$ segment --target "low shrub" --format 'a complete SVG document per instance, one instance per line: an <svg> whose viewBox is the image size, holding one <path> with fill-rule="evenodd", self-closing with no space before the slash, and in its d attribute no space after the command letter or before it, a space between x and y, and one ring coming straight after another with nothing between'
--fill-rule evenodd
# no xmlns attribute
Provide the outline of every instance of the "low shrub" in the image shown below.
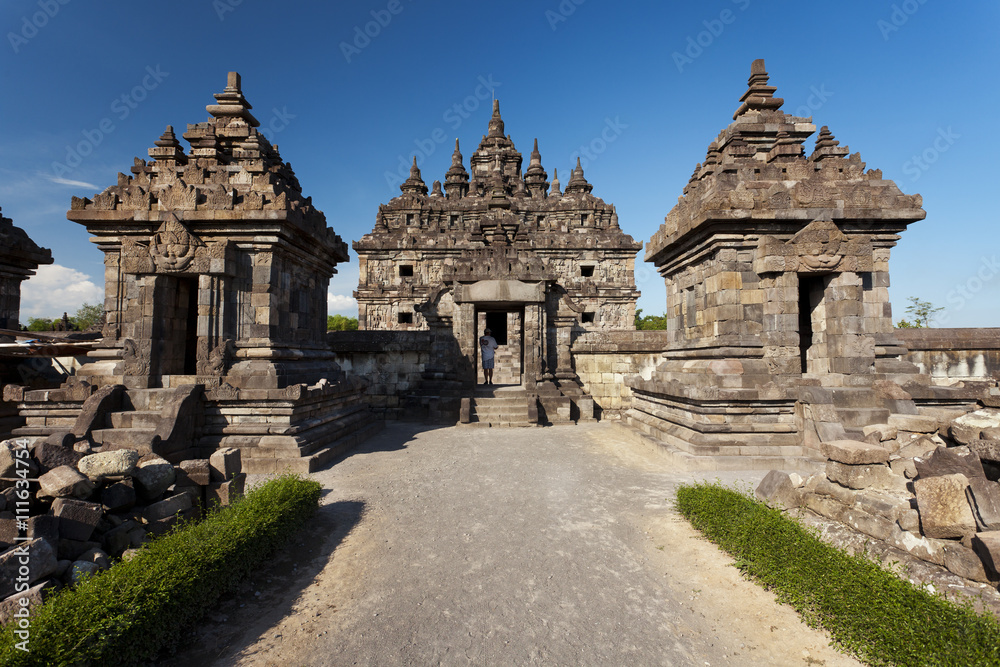
<svg viewBox="0 0 1000 667"><path fill-rule="evenodd" d="M1000 625L992 615L976 613L969 605L959 606L895 576L864 556L852 556L821 541L815 534L781 513L746 495L714 484L701 483L677 489L677 509L705 536L733 556L740 571L775 593L779 601L793 606L810 626L825 628L839 646L871 665L1000 665Z"/></svg>
<svg viewBox="0 0 1000 667"><path fill-rule="evenodd" d="M202 522L185 525L143 547L137 554L71 589L63 589L37 608L31 619L28 652L18 649L14 626L8 624L0 633L0 665L128 665L150 660L163 648L176 643L182 632L196 622L221 595L232 590L296 531L317 508L321 485L292 476L283 476L263 484L230 506L212 511Z"/></svg>

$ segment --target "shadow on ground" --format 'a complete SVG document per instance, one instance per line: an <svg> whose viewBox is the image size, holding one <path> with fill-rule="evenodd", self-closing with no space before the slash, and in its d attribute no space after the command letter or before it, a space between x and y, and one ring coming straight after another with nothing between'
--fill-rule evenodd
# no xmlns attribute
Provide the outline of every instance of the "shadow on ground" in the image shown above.
<svg viewBox="0 0 1000 667"><path fill-rule="evenodd" d="M325 567L335 549L359 522L364 508L364 502L342 501L321 506L307 525L294 536L286 546L261 565L250 578L208 610L195 629L185 637L183 646L175 647L175 654L164 653L155 664L165 667L185 667L209 664L227 655L232 655L256 640L260 634L291 613L295 602Z"/></svg>

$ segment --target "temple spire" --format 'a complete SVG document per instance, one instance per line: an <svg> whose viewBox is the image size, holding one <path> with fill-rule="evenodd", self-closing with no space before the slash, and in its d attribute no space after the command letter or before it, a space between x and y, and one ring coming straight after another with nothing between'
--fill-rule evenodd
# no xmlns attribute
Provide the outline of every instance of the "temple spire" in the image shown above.
<svg viewBox="0 0 1000 667"><path fill-rule="evenodd" d="M560 190L560 183L558 177L557 169L554 169L553 178L551 185L551 189L549 193L550 196L557 195L562 195L562 192Z"/></svg>
<svg viewBox="0 0 1000 667"><path fill-rule="evenodd" d="M187 158L181 144L176 137L172 126L168 125L165 131L148 151L149 156L158 162L171 161L182 165L187 163Z"/></svg>
<svg viewBox="0 0 1000 667"><path fill-rule="evenodd" d="M500 115L499 102L498 98L493 100L493 113L488 125L488 137L504 137L504 123Z"/></svg>
<svg viewBox="0 0 1000 667"><path fill-rule="evenodd" d="M580 159L578 156L575 169L572 171L570 180L567 184L565 194L578 193L590 193L594 187L585 179Z"/></svg>
<svg viewBox="0 0 1000 667"><path fill-rule="evenodd" d="M420 171L417 165L416 156L414 156L409 178L400 186L401 192L416 195L427 195L428 189L426 185L422 179Z"/></svg>
<svg viewBox="0 0 1000 667"><path fill-rule="evenodd" d="M534 147L530 156L529 165L525 173L524 180L525 185L533 197L544 197L548 187L547 174L541 164L541 158L538 149L537 137L534 141Z"/></svg>
<svg viewBox="0 0 1000 667"><path fill-rule="evenodd" d="M252 107L243 95L241 89L241 78L238 72L228 72L227 85L223 92L214 95L217 104L207 106L206 110L216 119L240 117L252 127L259 127L259 122L249 111Z"/></svg>
<svg viewBox="0 0 1000 667"><path fill-rule="evenodd" d="M835 157L839 157L843 158L848 156L850 151L848 146L841 147L827 126L822 126L815 145L815 149L810 158L811 161L818 161L829 158Z"/></svg>
<svg viewBox="0 0 1000 667"><path fill-rule="evenodd" d="M462 198L469 192L469 175L463 164L463 157L460 151L459 145L459 141L456 137L455 145L455 149L452 156L452 164L446 174L444 188L448 198Z"/></svg>
<svg viewBox="0 0 1000 667"><path fill-rule="evenodd" d="M777 88L767 85L769 79L763 59L758 59L753 61L751 69L751 75L748 80L748 89L741 98L742 104L733 116L734 120L748 111L777 110L782 106L784 99L772 97Z"/></svg>

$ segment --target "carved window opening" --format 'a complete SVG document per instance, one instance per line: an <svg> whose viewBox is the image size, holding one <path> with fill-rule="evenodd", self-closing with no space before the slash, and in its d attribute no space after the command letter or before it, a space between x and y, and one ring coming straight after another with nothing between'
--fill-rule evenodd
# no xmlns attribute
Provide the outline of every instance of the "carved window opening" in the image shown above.
<svg viewBox="0 0 1000 667"><path fill-rule="evenodd" d="M585 213L584 213L582 214L581 215L581 225L585 227L589 225L589 214Z"/></svg>
<svg viewBox="0 0 1000 667"><path fill-rule="evenodd" d="M588 311L582 313L581 318L581 322L585 324L590 323L595 323L595 312Z"/></svg>
<svg viewBox="0 0 1000 667"><path fill-rule="evenodd" d="M406 223L408 226L412 226L414 224L415 220L415 215L411 213L407 213L409 214L406 214Z"/></svg>
<svg viewBox="0 0 1000 667"><path fill-rule="evenodd" d="M585 265L580 267L581 275L583 277L594 277L594 271L595 267L591 265Z"/></svg>
<svg viewBox="0 0 1000 667"><path fill-rule="evenodd" d="M397 316L397 322L400 324L413 324L413 312L399 312Z"/></svg>
<svg viewBox="0 0 1000 667"><path fill-rule="evenodd" d="M455 214L451 214L449 220L449 227L453 228L457 227L460 221L460 216Z"/></svg>
<svg viewBox="0 0 1000 667"><path fill-rule="evenodd" d="M537 224L540 229L544 228L545 222L546 219L544 215L538 215L537 218Z"/></svg>
<svg viewBox="0 0 1000 667"><path fill-rule="evenodd" d="M414 277L414 269L413 265L406 264L404 265L399 265L399 277Z"/></svg>
<svg viewBox="0 0 1000 667"><path fill-rule="evenodd" d="M870 272L861 272L860 275L862 282L862 287L863 291L871 291L873 288L873 274Z"/></svg>

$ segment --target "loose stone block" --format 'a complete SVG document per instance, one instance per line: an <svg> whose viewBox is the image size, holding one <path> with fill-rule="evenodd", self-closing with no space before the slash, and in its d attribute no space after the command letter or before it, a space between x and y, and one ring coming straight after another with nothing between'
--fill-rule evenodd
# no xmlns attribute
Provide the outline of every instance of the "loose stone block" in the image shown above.
<svg viewBox="0 0 1000 667"><path fill-rule="evenodd" d="M57 564L55 548L44 539L37 538L18 545L0 554L0 599L6 598L15 593L15 588L17 577L21 576L22 560L27 560L28 571L27 582L30 584L48 576L56 570Z"/></svg>
<svg viewBox="0 0 1000 667"><path fill-rule="evenodd" d="M127 479L107 486L101 491L101 502L107 512L123 512L128 510L135 506L136 502L136 493L131 479Z"/></svg>
<svg viewBox="0 0 1000 667"><path fill-rule="evenodd" d="M239 448L224 448L213 453L210 457L211 482L224 482L232 479L242 471L241 454Z"/></svg>
<svg viewBox="0 0 1000 667"><path fill-rule="evenodd" d="M772 507L779 507L786 509L797 507L800 503L800 496L788 473L772 469L764 478L755 490L755 496Z"/></svg>
<svg viewBox="0 0 1000 667"><path fill-rule="evenodd" d="M1000 439L971 439L966 446L982 460L1000 464Z"/></svg>
<svg viewBox="0 0 1000 667"><path fill-rule="evenodd" d="M175 472L173 466L164 459L155 458L139 463L132 474L139 495L146 500L152 500L162 495L175 480Z"/></svg>
<svg viewBox="0 0 1000 667"><path fill-rule="evenodd" d="M874 425L863 426L863 433L866 437L872 434L877 434L880 441L892 440L897 437L898 429L887 424L874 424Z"/></svg>
<svg viewBox="0 0 1000 667"><path fill-rule="evenodd" d="M49 471L39 478L39 490L38 495L42 497L65 497L86 498L94 491L94 485L88 478L70 466L60 466Z"/></svg>
<svg viewBox="0 0 1000 667"><path fill-rule="evenodd" d="M889 459L889 452L882 447L861 442L848 440L839 440L831 442L825 442L821 444L821 451L828 459L842 463L852 465L887 463Z"/></svg>
<svg viewBox="0 0 1000 667"><path fill-rule="evenodd" d="M972 537L972 548L979 557L990 579L993 580L1000 578L1000 530L992 530L978 533Z"/></svg>
<svg viewBox="0 0 1000 667"><path fill-rule="evenodd" d="M1000 484L980 477L968 478L967 495L975 517L978 528L982 531L1000 530Z"/></svg>
<svg viewBox="0 0 1000 667"><path fill-rule="evenodd" d="M230 480L226 482L213 482L205 489L205 507L210 508L217 506L228 506L236 499L243 496L246 474L240 473Z"/></svg>
<svg viewBox="0 0 1000 667"><path fill-rule="evenodd" d="M43 538L53 545L57 545L60 538L59 529L59 518L51 514L42 514L29 517L27 521L27 535L30 539Z"/></svg>
<svg viewBox="0 0 1000 667"><path fill-rule="evenodd" d="M964 415L952 421L950 425L950 433L953 439L962 444L968 444L972 440L981 439L983 429L1000 427L1000 409L994 408L985 408Z"/></svg>
<svg viewBox="0 0 1000 667"><path fill-rule="evenodd" d="M44 601L43 591L54 588L52 581L44 581L33 586L21 593L16 593L10 597L0 601L0 625L6 624L16 617L13 615L20 610L25 608L29 610L29 614L32 614L32 610Z"/></svg>
<svg viewBox="0 0 1000 667"><path fill-rule="evenodd" d="M180 493L166 499L148 506L142 516L150 523L173 516L192 507L192 503L191 496L186 493Z"/></svg>
<svg viewBox="0 0 1000 667"><path fill-rule="evenodd" d="M891 484L892 473L888 466L883 464L854 465L846 464L835 461L828 461L826 465L826 473L830 480L852 489L863 489L875 486L882 486Z"/></svg>
<svg viewBox="0 0 1000 667"><path fill-rule="evenodd" d="M891 427L895 427L900 431L931 434L937 431L939 426L937 418L918 415L898 414L891 414L887 424Z"/></svg>
<svg viewBox="0 0 1000 667"><path fill-rule="evenodd" d="M89 540L96 526L103 516L104 512L100 504L63 498L57 498L52 505L52 514L59 518L59 533L62 539L81 541Z"/></svg>
<svg viewBox="0 0 1000 667"><path fill-rule="evenodd" d="M193 459L182 461L175 469L175 485L179 487L186 486L203 486L208 485L211 481L211 469L209 459Z"/></svg>
<svg viewBox="0 0 1000 667"><path fill-rule="evenodd" d="M951 474L917 479L914 484L923 534L928 537L937 538L958 538L976 532L976 521L966 496L966 490L968 486L968 480L963 474Z"/></svg>
<svg viewBox="0 0 1000 667"><path fill-rule="evenodd" d="M957 575L970 580L985 583L996 582L998 578L989 574L981 557L976 551L959 543L949 543L944 546L945 566L948 570Z"/></svg>
<svg viewBox="0 0 1000 667"><path fill-rule="evenodd" d="M84 457L77 463L77 469L89 478L96 481L108 476L127 476L132 474L141 457L137 451L125 449L94 453Z"/></svg>
<svg viewBox="0 0 1000 667"><path fill-rule="evenodd" d="M962 474L968 478L979 477L985 477L985 473L977 455L967 447L955 447L951 448L936 448L928 457L917 457L913 459L919 478L924 478L943 475Z"/></svg>

